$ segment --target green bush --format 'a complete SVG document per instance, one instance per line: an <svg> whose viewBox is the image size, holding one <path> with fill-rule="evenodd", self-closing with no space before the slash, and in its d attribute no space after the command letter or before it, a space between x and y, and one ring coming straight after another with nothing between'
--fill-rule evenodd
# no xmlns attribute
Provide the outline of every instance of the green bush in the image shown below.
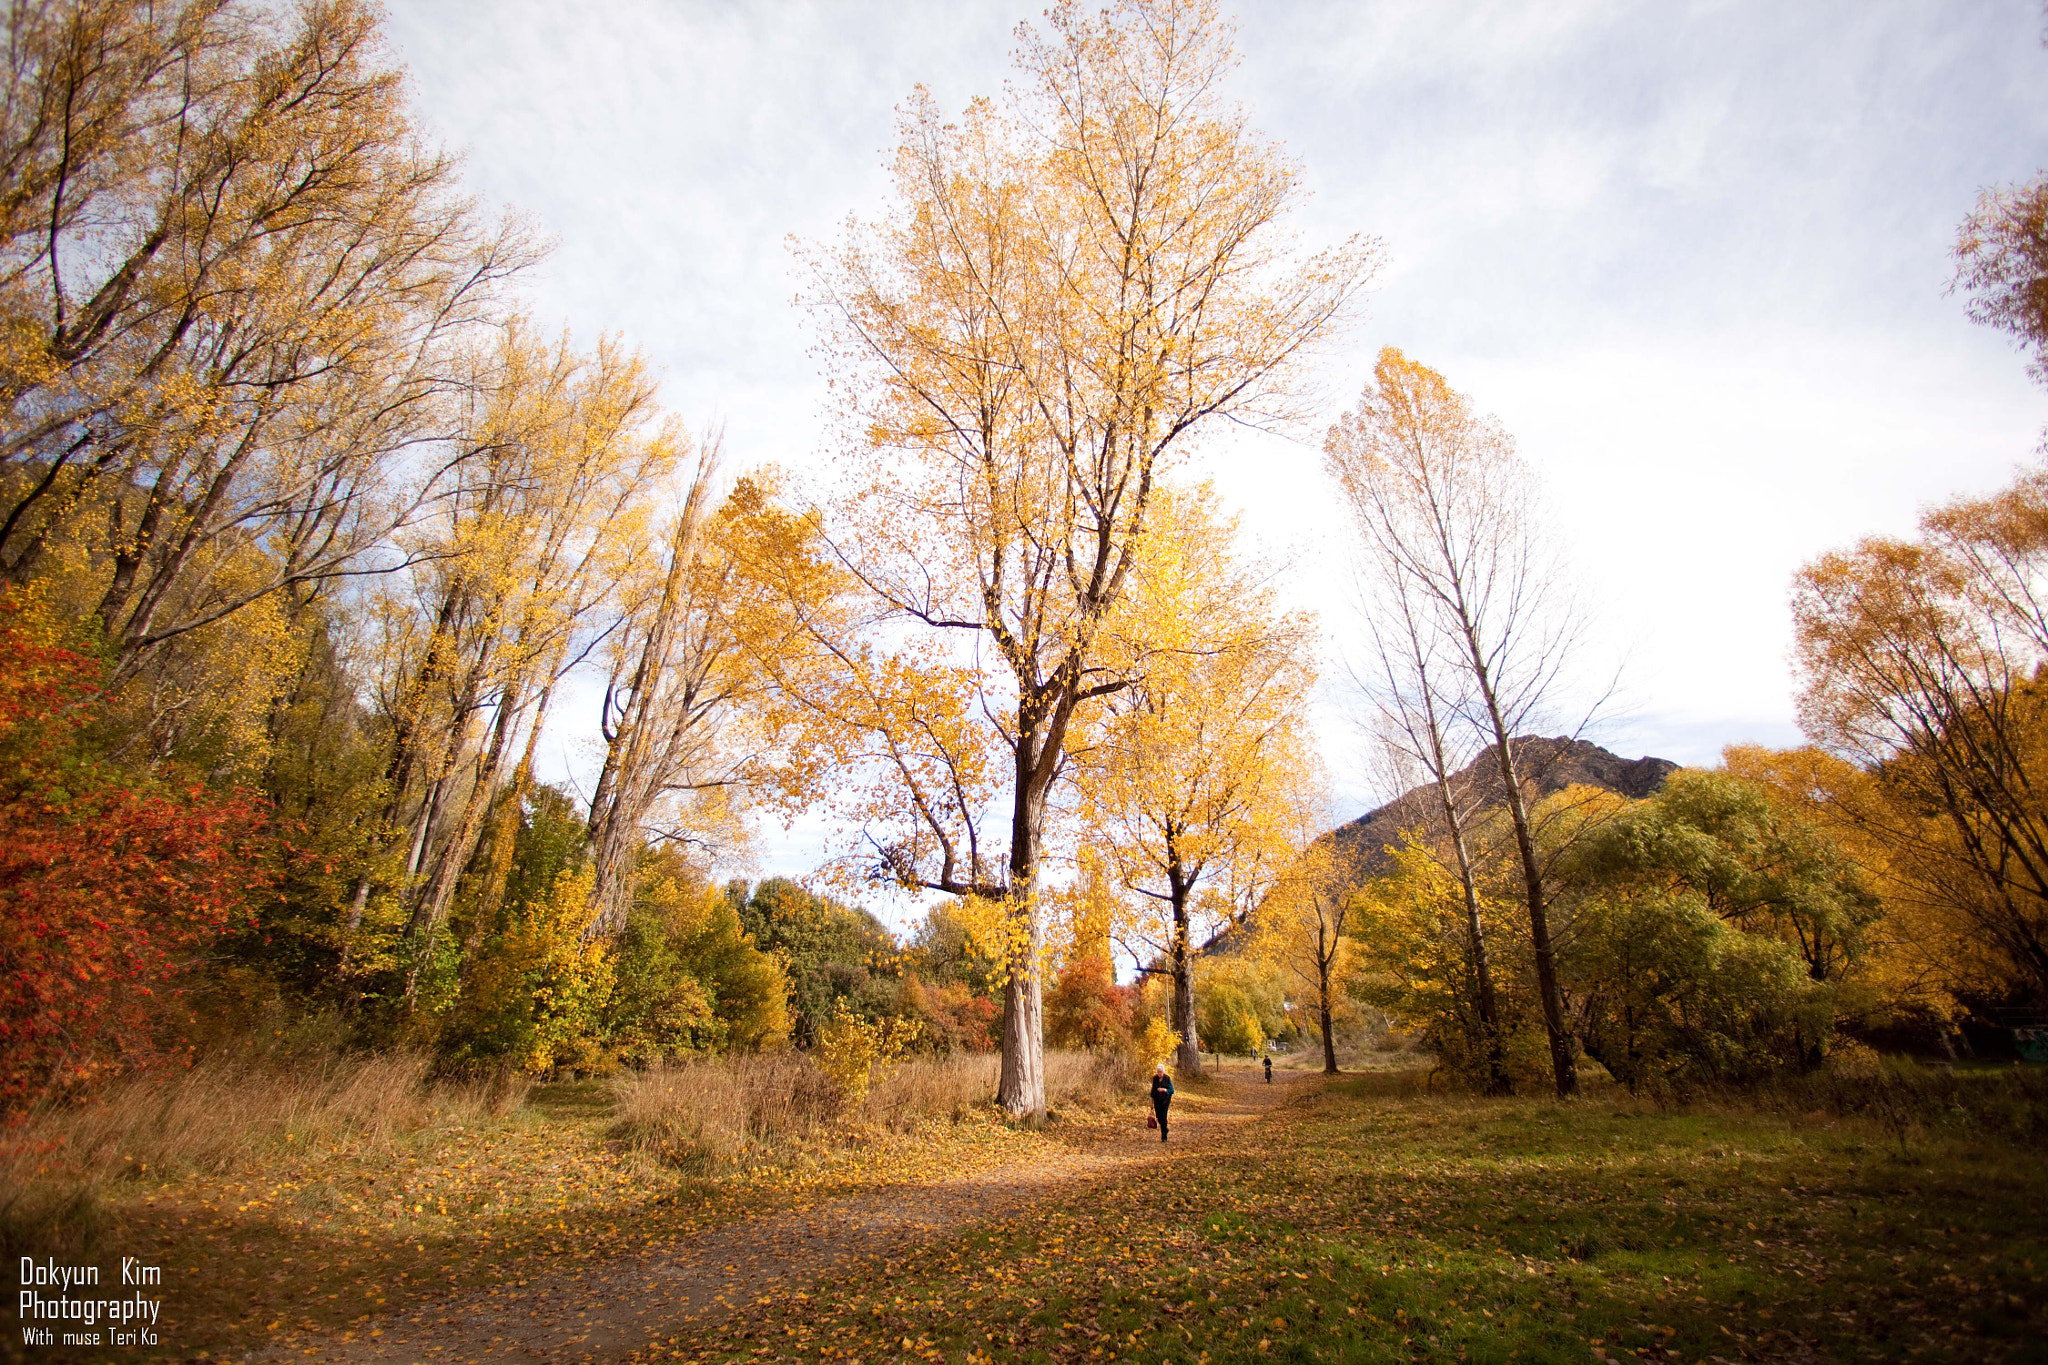
<svg viewBox="0 0 2048 1365"><path fill-rule="evenodd" d="M1797 954L1779 940L1745 932L1721 919L1698 895L1642 890L1587 900L1572 919L1571 975L1582 993L1578 1029L1584 1050L1631 1090L1748 1081L1802 1062L1810 1040L1827 1027L1826 989L1811 978Z"/></svg>
<svg viewBox="0 0 2048 1365"><path fill-rule="evenodd" d="M638 1067L700 1051L755 1050L785 1039L788 1032L788 982L779 965L745 934L730 898L700 882L672 856L649 867L614 951L616 982L603 1021L604 1037L622 1062Z"/></svg>
<svg viewBox="0 0 2048 1365"><path fill-rule="evenodd" d="M770 878L749 890L745 882L734 882L725 894L754 943L779 961L789 982L789 1035L798 1048L811 1048L842 1002L859 1015L872 1019L893 1017L900 1009L900 954L892 934L868 912L813 893L788 879Z"/></svg>

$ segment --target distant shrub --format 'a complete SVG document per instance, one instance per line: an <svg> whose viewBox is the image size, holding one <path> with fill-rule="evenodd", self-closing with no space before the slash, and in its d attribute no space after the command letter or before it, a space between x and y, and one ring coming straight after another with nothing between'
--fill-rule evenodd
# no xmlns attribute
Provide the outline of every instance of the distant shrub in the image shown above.
<svg viewBox="0 0 2048 1365"><path fill-rule="evenodd" d="M1154 1015L1146 1020L1133 1036L1132 1051L1145 1068L1149 1068L1170 1060L1182 1041L1181 1035L1162 1019Z"/></svg>
<svg viewBox="0 0 2048 1365"><path fill-rule="evenodd" d="M541 1075L561 1066L602 1070L607 1060L598 1043L601 1018L614 988L616 970L606 945L583 940L593 874L587 868L559 873L545 899L508 910L504 928L486 941L470 966L450 1015L441 1026L439 1041L452 1070L485 1071L505 1063L528 1074Z"/></svg>
<svg viewBox="0 0 2048 1365"><path fill-rule="evenodd" d="M686 866L665 866L657 861L630 909L627 925L613 949L617 982L601 1017L605 1042L625 1065L643 1066L691 1052L734 1049L752 1051L784 1041L789 1031L788 982L780 966L744 933L732 898L694 877Z"/></svg>
<svg viewBox="0 0 2048 1365"><path fill-rule="evenodd" d="M1198 998L1198 1028L1202 1044L1211 1051L1236 1055L1250 1055L1258 1052L1264 1047L1265 1035L1258 1013L1242 990L1231 982L1219 982L1209 986Z"/></svg>
<svg viewBox="0 0 2048 1365"><path fill-rule="evenodd" d="M789 1037L800 1047L809 1048L841 1002L870 1019L897 1012L903 956L893 936L871 913L809 891L787 878L769 878L749 890L745 882L734 882L726 889L741 924L760 950L776 957L788 978Z"/></svg>
<svg viewBox="0 0 2048 1365"><path fill-rule="evenodd" d="M1000 1046L1001 1004L986 995L975 994L964 980L928 982L916 971L903 977L898 1006L901 1014L921 1025L916 1045L921 1051L944 1057L956 1052L987 1053Z"/></svg>
<svg viewBox="0 0 2048 1365"><path fill-rule="evenodd" d="M1116 985L1112 961L1106 953L1078 957L1065 965L1045 999L1045 1041L1053 1047L1091 1049L1116 1045L1128 1035L1132 1022L1135 991Z"/></svg>

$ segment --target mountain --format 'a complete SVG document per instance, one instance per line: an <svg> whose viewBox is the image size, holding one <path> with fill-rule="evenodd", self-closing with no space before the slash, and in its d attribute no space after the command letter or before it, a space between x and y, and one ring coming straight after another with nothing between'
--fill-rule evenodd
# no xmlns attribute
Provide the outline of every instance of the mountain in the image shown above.
<svg viewBox="0 0 2048 1365"><path fill-rule="evenodd" d="M1540 798L1576 785L1591 786L1637 800L1654 794L1680 765L1662 758L1644 757L1630 761L1588 741L1564 737L1525 736L1514 739L1514 750L1526 784ZM1401 830L1429 824L1437 800L1432 786L1415 787L1390 802L1321 836L1316 842L1333 841L1364 876L1387 868L1386 846L1400 843ZM1490 746L1452 778L1453 788L1474 793L1483 808L1499 805L1501 788L1495 746ZM1202 952L1232 953L1238 949L1244 926L1234 923L1226 926L1203 945Z"/></svg>
<svg viewBox="0 0 2048 1365"><path fill-rule="evenodd" d="M1525 781L1539 799L1578 784L1594 787L1639 800L1656 792L1679 764L1653 756L1628 760L1587 741L1563 737L1517 736L1513 747ZM1378 872L1386 866L1385 845L1399 843L1401 830L1425 823L1435 806L1435 793L1430 786L1419 786L1380 807L1326 834L1342 851L1357 857L1364 872ZM1454 789L1475 792L1482 807L1499 805L1501 788L1495 746L1489 746L1475 761L1452 777Z"/></svg>

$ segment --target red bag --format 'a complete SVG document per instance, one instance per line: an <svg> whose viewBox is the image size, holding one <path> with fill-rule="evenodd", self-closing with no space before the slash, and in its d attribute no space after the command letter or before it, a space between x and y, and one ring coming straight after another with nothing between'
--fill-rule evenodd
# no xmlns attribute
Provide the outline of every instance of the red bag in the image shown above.
<svg viewBox="0 0 2048 1365"><path fill-rule="evenodd" d="M1148 1115L1147 1120L1147 1125L1148 1129L1156 1129L1158 1125L1156 1115Z"/></svg>

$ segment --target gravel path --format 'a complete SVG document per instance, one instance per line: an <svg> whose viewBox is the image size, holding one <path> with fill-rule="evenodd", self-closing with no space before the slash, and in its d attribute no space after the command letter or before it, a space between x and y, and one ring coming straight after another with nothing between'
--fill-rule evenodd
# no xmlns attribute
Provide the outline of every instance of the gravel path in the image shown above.
<svg viewBox="0 0 2048 1365"><path fill-rule="evenodd" d="M345 1334L304 1336L279 1344L259 1358L269 1361L392 1363L487 1361L599 1361L613 1359L722 1315L768 1291L858 1273L859 1266L978 1220L1010 1214L1038 1200L1075 1197L1105 1179L1129 1174L1170 1155L1151 1132L1137 1129L1047 1157L945 1181L898 1187L763 1218L741 1221L583 1271L429 1302L377 1319ZM1172 1153L1208 1146L1262 1115L1297 1089L1302 1074L1282 1071L1269 1087L1247 1072L1225 1076L1206 1111L1174 1119Z"/></svg>

